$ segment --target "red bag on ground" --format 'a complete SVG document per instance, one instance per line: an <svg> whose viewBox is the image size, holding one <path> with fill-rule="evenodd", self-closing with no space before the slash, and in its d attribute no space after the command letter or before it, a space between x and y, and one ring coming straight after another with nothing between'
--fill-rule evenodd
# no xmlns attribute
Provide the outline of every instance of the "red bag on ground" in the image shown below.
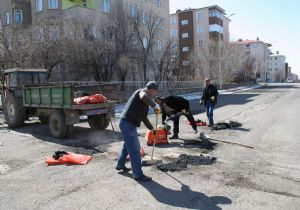
<svg viewBox="0 0 300 210"><path fill-rule="evenodd" d="M74 104L77 105L81 105L85 104L89 102L89 96L84 96L82 97L74 98Z"/></svg>
<svg viewBox="0 0 300 210"><path fill-rule="evenodd" d="M68 154L63 154L62 156L57 159L56 159L52 156L48 156L45 161L47 165L56 165L67 164L71 164L86 165L92 158L92 156L77 154L69 152L65 152Z"/></svg>
<svg viewBox="0 0 300 210"><path fill-rule="evenodd" d="M97 94L93 95L89 97L89 101L88 102L92 104L100 103L104 103L107 102L107 98L104 96L100 94Z"/></svg>

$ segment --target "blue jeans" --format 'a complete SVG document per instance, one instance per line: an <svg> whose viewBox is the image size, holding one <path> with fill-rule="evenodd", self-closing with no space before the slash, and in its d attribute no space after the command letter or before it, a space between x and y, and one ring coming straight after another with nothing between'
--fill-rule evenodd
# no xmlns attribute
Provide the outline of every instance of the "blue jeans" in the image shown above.
<svg viewBox="0 0 300 210"><path fill-rule="evenodd" d="M211 102L210 100L207 100L205 104L206 109L206 113L209 121L209 125L213 125L214 124L213 115L214 107Z"/></svg>
<svg viewBox="0 0 300 210"><path fill-rule="evenodd" d="M133 173L133 177L135 178L143 176L141 160L140 151L140 145L138 137L137 130L135 126L129 122L123 119L121 119L119 125L124 141L123 147L118 159L117 167L120 168L124 167L125 165L127 155L129 154Z"/></svg>

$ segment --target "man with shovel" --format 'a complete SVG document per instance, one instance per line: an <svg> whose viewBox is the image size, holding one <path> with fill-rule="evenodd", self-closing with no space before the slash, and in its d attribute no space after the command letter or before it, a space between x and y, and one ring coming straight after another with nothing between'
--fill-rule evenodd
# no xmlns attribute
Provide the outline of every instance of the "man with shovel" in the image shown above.
<svg viewBox="0 0 300 210"><path fill-rule="evenodd" d="M155 113L159 113L160 109L159 105L154 103L151 99L156 96L158 87L154 81L146 83L146 87L138 90L131 96L124 109L121 115L119 126L124 140L124 144L117 163L116 169L118 170L129 171L130 169L125 166L126 158L129 153L133 174L133 178L138 181L151 181L152 177L148 177L143 174L140 153L140 145L137 132L137 127L140 127L142 121L148 129L155 135L155 130L147 117L149 106L154 108Z"/></svg>
<svg viewBox="0 0 300 210"><path fill-rule="evenodd" d="M156 97L155 102L161 106L162 114L162 123L165 124L166 118L168 115L169 119L169 120L173 120L174 124L173 131L173 135L168 139L178 139L179 127L179 119L181 115L182 115L186 116L190 123L195 133L197 133L197 126L193 116L190 111L189 103L188 100L187 100L182 97L170 95L166 97Z"/></svg>

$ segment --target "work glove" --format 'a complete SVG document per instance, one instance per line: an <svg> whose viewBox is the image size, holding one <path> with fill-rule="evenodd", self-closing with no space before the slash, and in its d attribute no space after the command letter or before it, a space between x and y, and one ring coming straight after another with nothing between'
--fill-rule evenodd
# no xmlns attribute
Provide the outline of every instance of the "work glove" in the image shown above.
<svg viewBox="0 0 300 210"><path fill-rule="evenodd" d="M152 129L151 132L155 137L157 132L155 129Z"/></svg>
<svg viewBox="0 0 300 210"><path fill-rule="evenodd" d="M210 99L212 101L216 100L215 99L215 96L211 96Z"/></svg>
<svg viewBox="0 0 300 210"><path fill-rule="evenodd" d="M203 101L202 98L199 102L200 105L203 105Z"/></svg>
<svg viewBox="0 0 300 210"><path fill-rule="evenodd" d="M157 103L156 106L154 108L154 113L157 115L159 115L161 111L160 107Z"/></svg>

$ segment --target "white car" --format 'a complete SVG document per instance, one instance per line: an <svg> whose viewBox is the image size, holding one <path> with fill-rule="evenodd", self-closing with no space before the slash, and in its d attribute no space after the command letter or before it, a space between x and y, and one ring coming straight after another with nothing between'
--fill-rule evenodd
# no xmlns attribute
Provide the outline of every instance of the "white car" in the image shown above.
<svg viewBox="0 0 300 210"><path fill-rule="evenodd" d="M288 83L293 83L293 78L292 77L288 77L287 80Z"/></svg>

